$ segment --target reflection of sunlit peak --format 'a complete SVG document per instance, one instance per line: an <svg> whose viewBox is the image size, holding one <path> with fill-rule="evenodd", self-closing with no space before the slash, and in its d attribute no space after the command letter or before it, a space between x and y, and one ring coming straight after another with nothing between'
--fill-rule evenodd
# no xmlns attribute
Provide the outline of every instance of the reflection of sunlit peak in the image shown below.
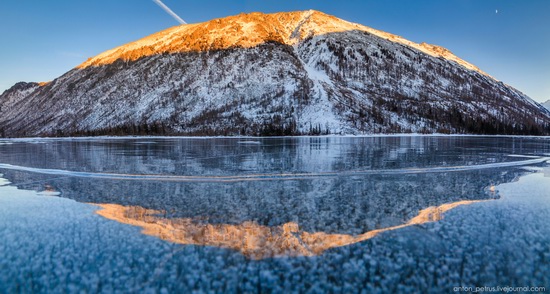
<svg viewBox="0 0 550 294"><path fill-rule="evenodd" d="M39 192L38 191L38 195L43 196L59 196L61 193L54 188L53 186L46 184L43 191Z"/></svg>
<svg viewBox="0 0 550 294"><path fill-rule="evenodd" d="M405 224L386 228L369 231L359 235L335 234L329 234L322 232L308 232L302 231L297 223L290 222L282 225L273 227L265 226L249 221L237 225L229 224L210 224L196 221L189 218L164 218L165 213L161 211L151 210L136 206L125 206L114 204L98 204L102 209L96 212L101 216L122 223L142 227L144 234L153 236L175 243L191 245L213 246L240 251L244 255L253 259L259 259L284 256L309 256L318 255L329 249L348 245L367 240L383 232L394 230L414 225L441 220L443 213L458 206L481 201L460 201L435 207L430 207L420 211L418 215Z"/></svg>

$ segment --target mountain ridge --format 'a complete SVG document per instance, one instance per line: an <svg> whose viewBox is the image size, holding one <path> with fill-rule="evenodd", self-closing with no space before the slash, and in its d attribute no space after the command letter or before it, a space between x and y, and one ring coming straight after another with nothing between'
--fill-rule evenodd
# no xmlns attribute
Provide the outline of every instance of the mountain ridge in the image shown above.
<svg viewBox="0 0 550 294"><path fill-rule="evenodd" d="M176 26L101 53L76 67L81 68L109 64L119 59L126 61L134 61L139 58L155 54L227 49L234 47L250 48L269 41L275 41L287 45L293 45L307 37L323 34L355 30L359 30L373 34L391 41L400 43L414 48L436 57L442 57L455 62L467 68L488 75L477 67L455 56L451 51L443 47L423 42L418 44L396 35L358 24L345 21L315 10L294 12L284 12L269 14L256 12L214 19L203 23L187 24ZM183 40L174 40L179 37ZM164 45L169 41L169 46Z"/></svg>
<svg viewBox="0 0 550 294"><path fill-rule="evenodd" d="M132 135L157 134L180 135L289 135L312 134L357 134L415 132L427 133L546 134L550 132L550 112L519 91L497 80L439 46L413 43L397 36L352 23L315 11L270 14L254 13L237 15L198 24L177 26L99 54L51 82L22 84L0 95L0 136Z"/></svg>

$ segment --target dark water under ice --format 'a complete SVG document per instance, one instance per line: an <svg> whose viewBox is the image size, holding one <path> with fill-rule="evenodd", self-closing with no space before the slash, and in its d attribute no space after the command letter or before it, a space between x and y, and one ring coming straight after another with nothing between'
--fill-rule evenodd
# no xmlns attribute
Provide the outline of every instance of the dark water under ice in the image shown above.
<svg viewBox="0 0 550 294"><path fill-rule="evenodd" d="M122 138L1 140L0 146L0 292L186 292L194 290L220 292L294 292L452 292L455 287L550 287L550 154L550 138L435 136L384 137L219 138Z"/></svg>

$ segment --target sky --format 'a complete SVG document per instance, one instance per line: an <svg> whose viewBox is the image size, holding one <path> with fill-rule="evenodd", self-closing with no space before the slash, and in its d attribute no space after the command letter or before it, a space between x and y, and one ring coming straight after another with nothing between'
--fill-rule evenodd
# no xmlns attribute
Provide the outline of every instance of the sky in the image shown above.
<svg viewBox="0 0 550 294"><path fill-rule="evenodd" d="M550 0L339 0L203 0L199 1L179 0L161 0L187 23L194 23L244 12L273 12L315 9L344 19L398 35L418 43L425 42L442 46L496 78L518 89L537 101L542 102L550 99ZM15 1L3 1L0 5L0 93L19 81L36 82L53 80L91 57L112 48L141 38L179 23L151 0L58 0L50 1L19 0Z"/></svg>

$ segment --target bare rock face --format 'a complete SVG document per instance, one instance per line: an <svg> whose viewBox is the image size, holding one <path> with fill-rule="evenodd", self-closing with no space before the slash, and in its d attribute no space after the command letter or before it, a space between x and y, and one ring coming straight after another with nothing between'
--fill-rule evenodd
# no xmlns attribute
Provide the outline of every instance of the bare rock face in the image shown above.
<svg viewBox="0 0 550 294"><path fill-rule="evenodd" d="M315 11L267 14L255 13L238 15L202 23L178 26L105 52L88 60L50 83L19 83L0 95L0 136L130 135L135 134L239 135L359 134L408 132L421 132L509 134L548 134L550 130L550 111L515 89L496 80L473 65L459 58L446 49L435 45L413 43L398 36L355 24Z"/></svg>

